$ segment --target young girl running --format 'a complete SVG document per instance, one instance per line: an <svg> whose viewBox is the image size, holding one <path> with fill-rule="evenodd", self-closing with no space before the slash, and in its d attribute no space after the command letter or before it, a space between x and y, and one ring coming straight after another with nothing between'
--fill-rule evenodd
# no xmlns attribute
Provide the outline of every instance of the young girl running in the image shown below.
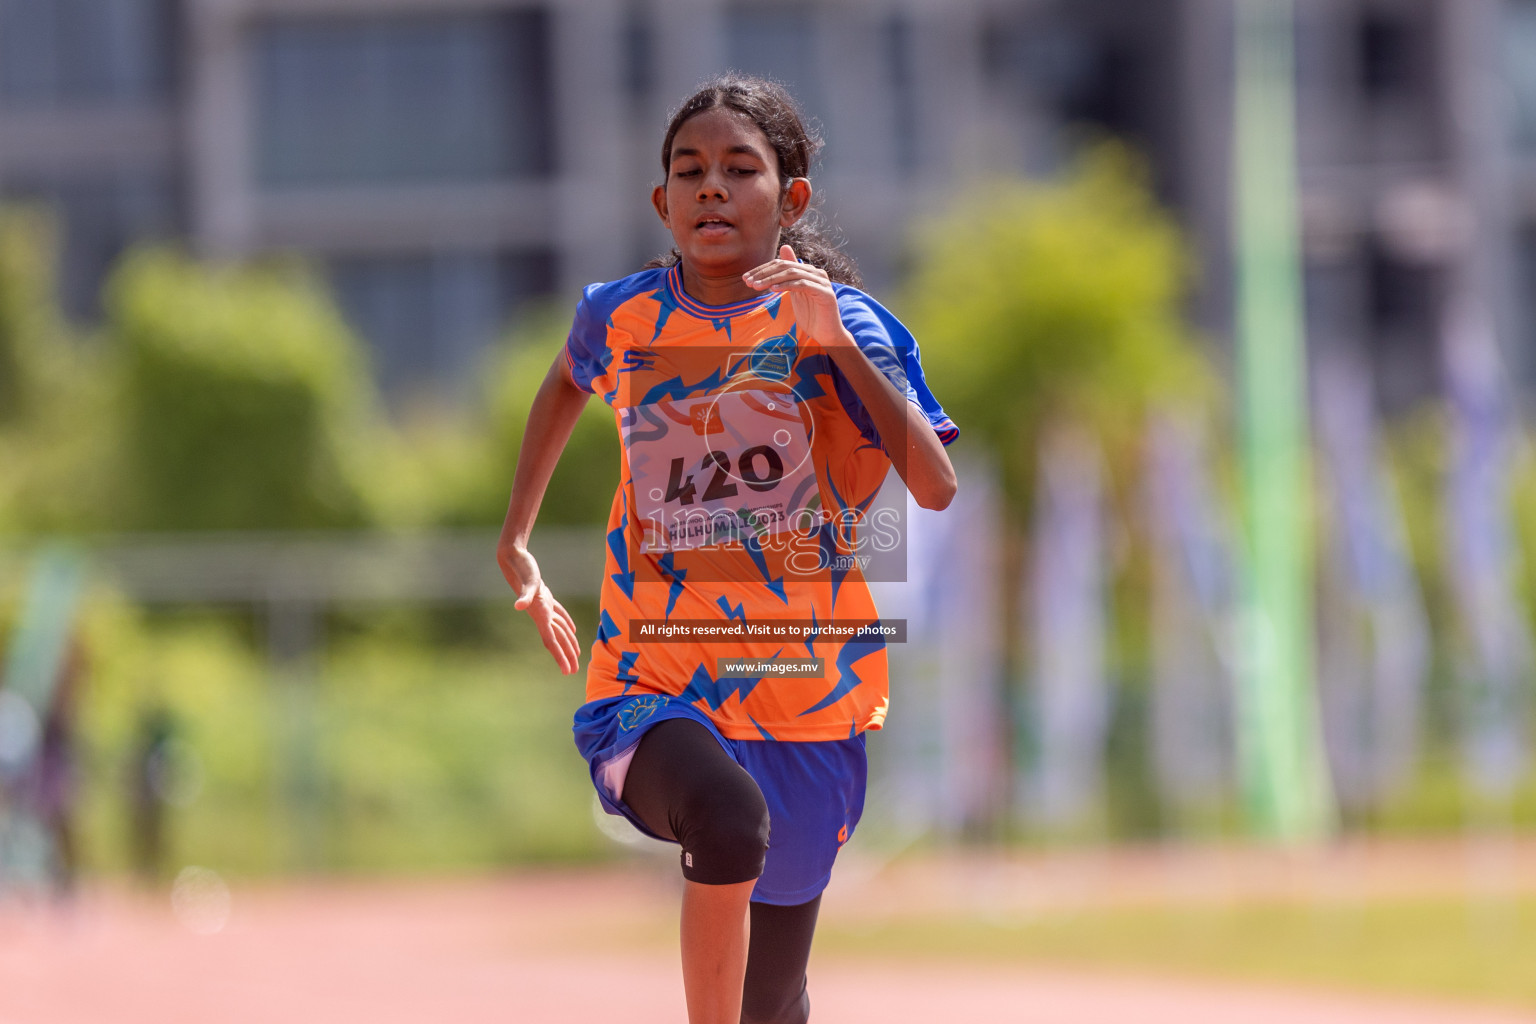
<svg viewBox="0 0 1536 1024"><path fill-rule="evenodd" d="M815 226L809 167L819 147L782 87L762 80L728 75L689 96L668 125L661 154L665 178L651 198L676 250L633 276L585 288L567 344L544 380L531 411L498 550L502 570L564 673L577 672L579 646L573 620L543 582L526 544L551 473L589 394L599 394L616 414L621 440L621 481L610 512L599 625L574 733L603 805L648 835L680 844L684 889L680 938L690 1024L804 1024L809 1013L805 974L819 903L838 850L859 823L866 779L864 733L881 727L888 707L885 640L862 570L872 539L866 512L892 465L920 505L943 509L957 486L945 447L958 433L924 383L916 342L892 315L862 291L854 263L823 237Z"/></svg>

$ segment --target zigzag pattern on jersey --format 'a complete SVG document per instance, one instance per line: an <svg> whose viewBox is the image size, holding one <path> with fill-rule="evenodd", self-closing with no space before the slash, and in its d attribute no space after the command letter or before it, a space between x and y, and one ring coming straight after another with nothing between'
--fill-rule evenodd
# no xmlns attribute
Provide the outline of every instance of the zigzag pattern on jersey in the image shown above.
<svg viewBox="0 0 1536 1024"><path fill-rule="evenodd" d="M854 638L843 643L836 659L836 667L838 671L838 683L820 700L799 714L803 716L817 713L837 703L865 682L854 669L853 664L876 651L882 651L887 647L884 637L874 633L870 626L857 632Z"/></svg>
<svg viewBox="0 0 1536 1024"><path fill-rule="evenodd" d="M634 599L635 574L630 567L627 543L625 537L629 519L626 511L621 516L619 526L607 532L607 543L609 551L620 571L610 574L610 578L615 582L630 600Z"/></svg>
<svg viewBox="0 0 1536 1024"><path fill-rule="evenodd" d="M869 628L880 621L857 560L848 557L891 464L870 433L871 418L829 351L803 335L782 295L759 296L728 307L703 307L682 290L680 268L648 271L586 290L568 348L575 380L609 402L627 444L658 440L666 417L640 407L714 395L739 385L750 369L758 387L791 392L800 408L812 469L792 494L773 495L786 511L804 508L825 516L808 537L745 533L733 544L668 551L644 550L632 491L642 468L630 465L628 447L621 457L621 481L604 535L605 565L598 632L589 667L588 700L654 692L692 701L731 739L831 740L881 726L887 707L886 640ZM881 371L910 396L916 391L937 430L952 429L923 383L920 363L903 327L866 295L837 286L844 321ZM639 617L670 621L680 618L735 622L788 619L868 625L854 635L807 636L788 645L760 640L717 644L673 641L628 644L626 632ZM823 660L826 678L714 678L719 656L779 657L785 650ZM838 536L839 516L852 519L848 538ZM789 554L820 564L808 574ZM694 429L708 434L707 420Z"/></svg>
<svg viewBox="0 0 1536 1024"><path fill-rule="evenodd" d="M617 666L615 678L624 686L623 693L628 694L631 688L641 680L635 670L635 665L639 655L638 651L625 650L621 654Z"/></svg>
<svg viewBox="0 0 1536 1024"><path fill-rule="evenodd" d="M687 686L678 697L692 703L703 701L710 710L719 710L731 696L736 696L743 704L762 681L762 677L752 678L729 677L719 680L715 679L704 664L698 664Z"/></svg>

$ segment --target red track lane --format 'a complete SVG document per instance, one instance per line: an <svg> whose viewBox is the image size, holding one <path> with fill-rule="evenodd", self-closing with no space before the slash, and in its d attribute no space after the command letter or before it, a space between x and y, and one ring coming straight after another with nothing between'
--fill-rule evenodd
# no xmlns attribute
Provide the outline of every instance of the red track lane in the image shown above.
<svg viewBox="0 0 1536 1024"><path fill-rule="evenodd" d="M216 935L195 934L177 920L163 899L95 891L64 912L0 903L0 1024L431 1024L530 1024L619 1021L629 1024L684 1024L676 954L666 934L672 893L649 871L492 880L292 885L236 888L229 923ZM1083 1024L1530 1024L1531 1018L1513 1013L1227 985L1030 969L962 968L920 963L883 966L828 958L812 964L815 1024L910 1024L1020 1021Z"/></svg>

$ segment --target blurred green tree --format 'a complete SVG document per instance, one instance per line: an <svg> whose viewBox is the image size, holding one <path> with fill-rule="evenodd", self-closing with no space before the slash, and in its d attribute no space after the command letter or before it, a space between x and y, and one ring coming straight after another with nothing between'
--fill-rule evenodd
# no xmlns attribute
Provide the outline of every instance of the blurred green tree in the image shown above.
<svg viewBox="0 0 1536 1024"><path fill-rule="evenodd" d="M112 502L115 408L100 349L84 344L64 318L55 298L56 231L52 218L42 209L27 207L0 207L0 530L12 532L74 532L95 527Z"/></svg>
<svg viewBox="0 0 1536 1024"><path fill-rule="evenodd" d="M567 339L573 307L550 308L529 319L504 352L492 380L489 408L496 464L500 469L498 484L498 523L505 511L513 473L535 395ZM540 521L561 524L605 524L618 482L619 467L617 430L613 410L598 397L591 398L584 409L551 480L540 511Z"/></svg>
<svg viewBox="0 0 1536 1024"><path fill-rule="evenodd" d="M0 425L15 424L30 408L48 343L57 343L64 330L54 298L54 264L56 255L52 225L44 212L29 208L14 207L0 210Z"/></svg>
<svg viewBox="0 0 1536 1024"><path fill-rule="evenodd" d="M962 433L961 446L975 444L998 470L1004 495L1005 529L1001 540L1003 644L1012 680L1025 678L1021 596L1041 439L1051 430L1069 427L1090 432L1103 452L1114 531L1107 539L1112 605L1107 672L1122 688L1112 734L1105 825L1113 834L1142 834L1155 829L1159 817L1140 740L1145 731L1146 702L1140 695L1149 671L1150 544L1144 524L1140 485L1148 414L1172 406L1201 417L1216 411L1219 379L1184 315L1184 303L1194 266L1174 219L1155 201L1143 163L1123 145L1106 141L1089 148L1056 181L994 181L963 192L960 202L918 231L915 265L903 293L902 313L921 344L926 377ZM1026 724L1014 741L1021 762L1033 743L1025 688L1009 687L1009 720Z"/></svg>
<svg viewBox="0 0 1536 1024"><path fill-rule="evenodd" d="M436 474L443 483L442 500L432 517L441 526L499 526L503 519L528 417L538 390L563 346L570 322L570 308L553 306L528 313L488 359L484 412L470 427L472 438L462 437L464 426L417 424L411 433L418 454L413 462L425 474ZM575 428L548 487L539 513L539 522L563 525L605 525L618 479L618 442L613 413L599 398L590 399ZM436 452L430 463L423 457Z"/></svg>
<svg viewBox="0 0 1536 1024"><path fill-rule="evenodd" d="M327 297L305 274L290 266L228 268L203 266L164 248L131 252L115 270L106 290L107 329L121 363L124 445L125 526L157 530L282 529L362 526L371 518L358 452L378 420L372 382L362 350Z"/></svg>
<svg viewBox="0 0 1536 1024"><path fill-rule="evenodd" d="M1175 222L1154 200L1143 164L1123 146L1105 142L1089 150L1060 180L1048 182L996 182L966 191L964 200L918 233L917 262L904 293L903 313L921 343L927 378L964 435L981 442L998 459L1013 523L1028 522L1039 435L1048 424L1069 419L1094 429L1116 470L1137 457L1148 408L1161 401L1207 405L1216 393L1215 378L1184 317L1183 304L1193 265Z"/></svg>

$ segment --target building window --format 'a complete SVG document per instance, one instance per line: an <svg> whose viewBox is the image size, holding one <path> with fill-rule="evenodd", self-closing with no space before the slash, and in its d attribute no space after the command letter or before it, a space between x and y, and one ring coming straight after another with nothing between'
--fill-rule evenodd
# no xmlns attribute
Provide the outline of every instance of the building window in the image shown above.
<svg viewBox="0 0 1536 1024"><path fill-rule="evenodd" d="M1373 100L1380 101L1413 94L1419 87L1421 70L1426 65L1417 27L1402 14L1379 12L1368 12L1360 23L1357 36L1360 86L1365 95Z"/></svg>
<svg viewBox="0 0 1536 1024"><path fill-rule="evenodd" d="M548 252L511 253L463 252L377 257L345 257L331 261L331 280L338 302L352 327L369 342L381 387L388 393L399 395L426 388L461 387L473 380L487 347L502 333L515 309L527 300L550 294L554 287L554 261Z"/></svg>
<svg viewBox="0 0 1536 1024"><path fill-rule="evenodd" d="M649 96L656 84L654 71L655 55L655 41L652 21L654 16L648 5L632 3L625 9L622 30L622 49L623 71L622 78L626 92L632 97L641 98Z"/></svg>
<svg viewBox="0 0 1536 1024"><path fill-rule="evenodd" d="M1127 46L1089 22L1077 23L1065 18L1033 18L1017 15L989 18L982 24L980 44L983 68L990 86L1013 99L1044 104L1068 124L1087 123L1128 135L1133 128L1137 85L1134 46Z"/></svg>
<svg viewBox="0 0 1536 1024"><path fill-rule="evenodd" d="M1394 411L1409 408L1441 391L1437 296L1442 293L1442 271L1432 264L1409 261L1394 253L1386 240L1374 236L1368 241L1365 266L1366 306L1379 395L1384 410Z"/></svg>
<svg viewBox="0 0 1536 1024"><path fill-rule="evenodd" d="M139 102L167 97L173 83L175 24L173 0L0 0L0 103L12 108L48 109L116 102Z"/></svg>
<svg viewBox="0 0 1536 1024"><path fill-rule="evenodd" d="M78 176L39 182L9 182L4 199L37 203L51 210L56 219L60 249L59 298L66 315L78 322L93 322L101 314L101 289L115 262L129 246L146 240L175 238L182 230L175 180L163 173L124 171L104 176Z"/></svg>
<svg viewBox="0 0 1536 1024"><path fill-rule="evenodd" d="M890 16L884 25L884 43L893 121L892 129L895 167L902 175L910 175L919 166L916 78L913 59L915 40L910 15L899 12Z"/></svg>
<svg viewBox="0 0 1536 1024"><path fill-rule="evenodd" d="M1503 35L1505 47L1505 66L1509 90L1512 131L1516 146L1525 153L1536 154L1536 0L1520 0L1507 6L1507 28Z"/></svg>
<svg viewBox="0 0 1536 1024"><path fill-rule="evenodd" d="M294 20L269 23L259 31L256 44L257 178L264 188L478 181L549 174L553 164L546 14L539 10L500 14L329 20Z"/></svg>
<svg viewBox="0 0 1536 1024"><path fill-rule="evenodd" d="M743 5L729 8L726 13L726 47L728 66L746 73L766 77L785 84L798 104L802 114L825 123L826 113L822 80L818 68L817 34L814 12L810 6L793 5Z"/></svg>
<svg viewBox="0 0 1536 1024"><path fill-rule="evenodd" d="M1115 77L1120 70L1111 41L1102 33L1072 19L1064 4L1062 12L1040 13L1030 9L996 13L982 20L978 45L984 77L989 92L1015 110L1037 110L1061 128L1072 130L1083 123L1129 133L1132 121L1120 96L1121 87ZM1053 165L1061 154L1033 149L1017 152L1018 165L1043 170ZM1071 137L1063 133L1057 142L1068 143Z"/></svg>

